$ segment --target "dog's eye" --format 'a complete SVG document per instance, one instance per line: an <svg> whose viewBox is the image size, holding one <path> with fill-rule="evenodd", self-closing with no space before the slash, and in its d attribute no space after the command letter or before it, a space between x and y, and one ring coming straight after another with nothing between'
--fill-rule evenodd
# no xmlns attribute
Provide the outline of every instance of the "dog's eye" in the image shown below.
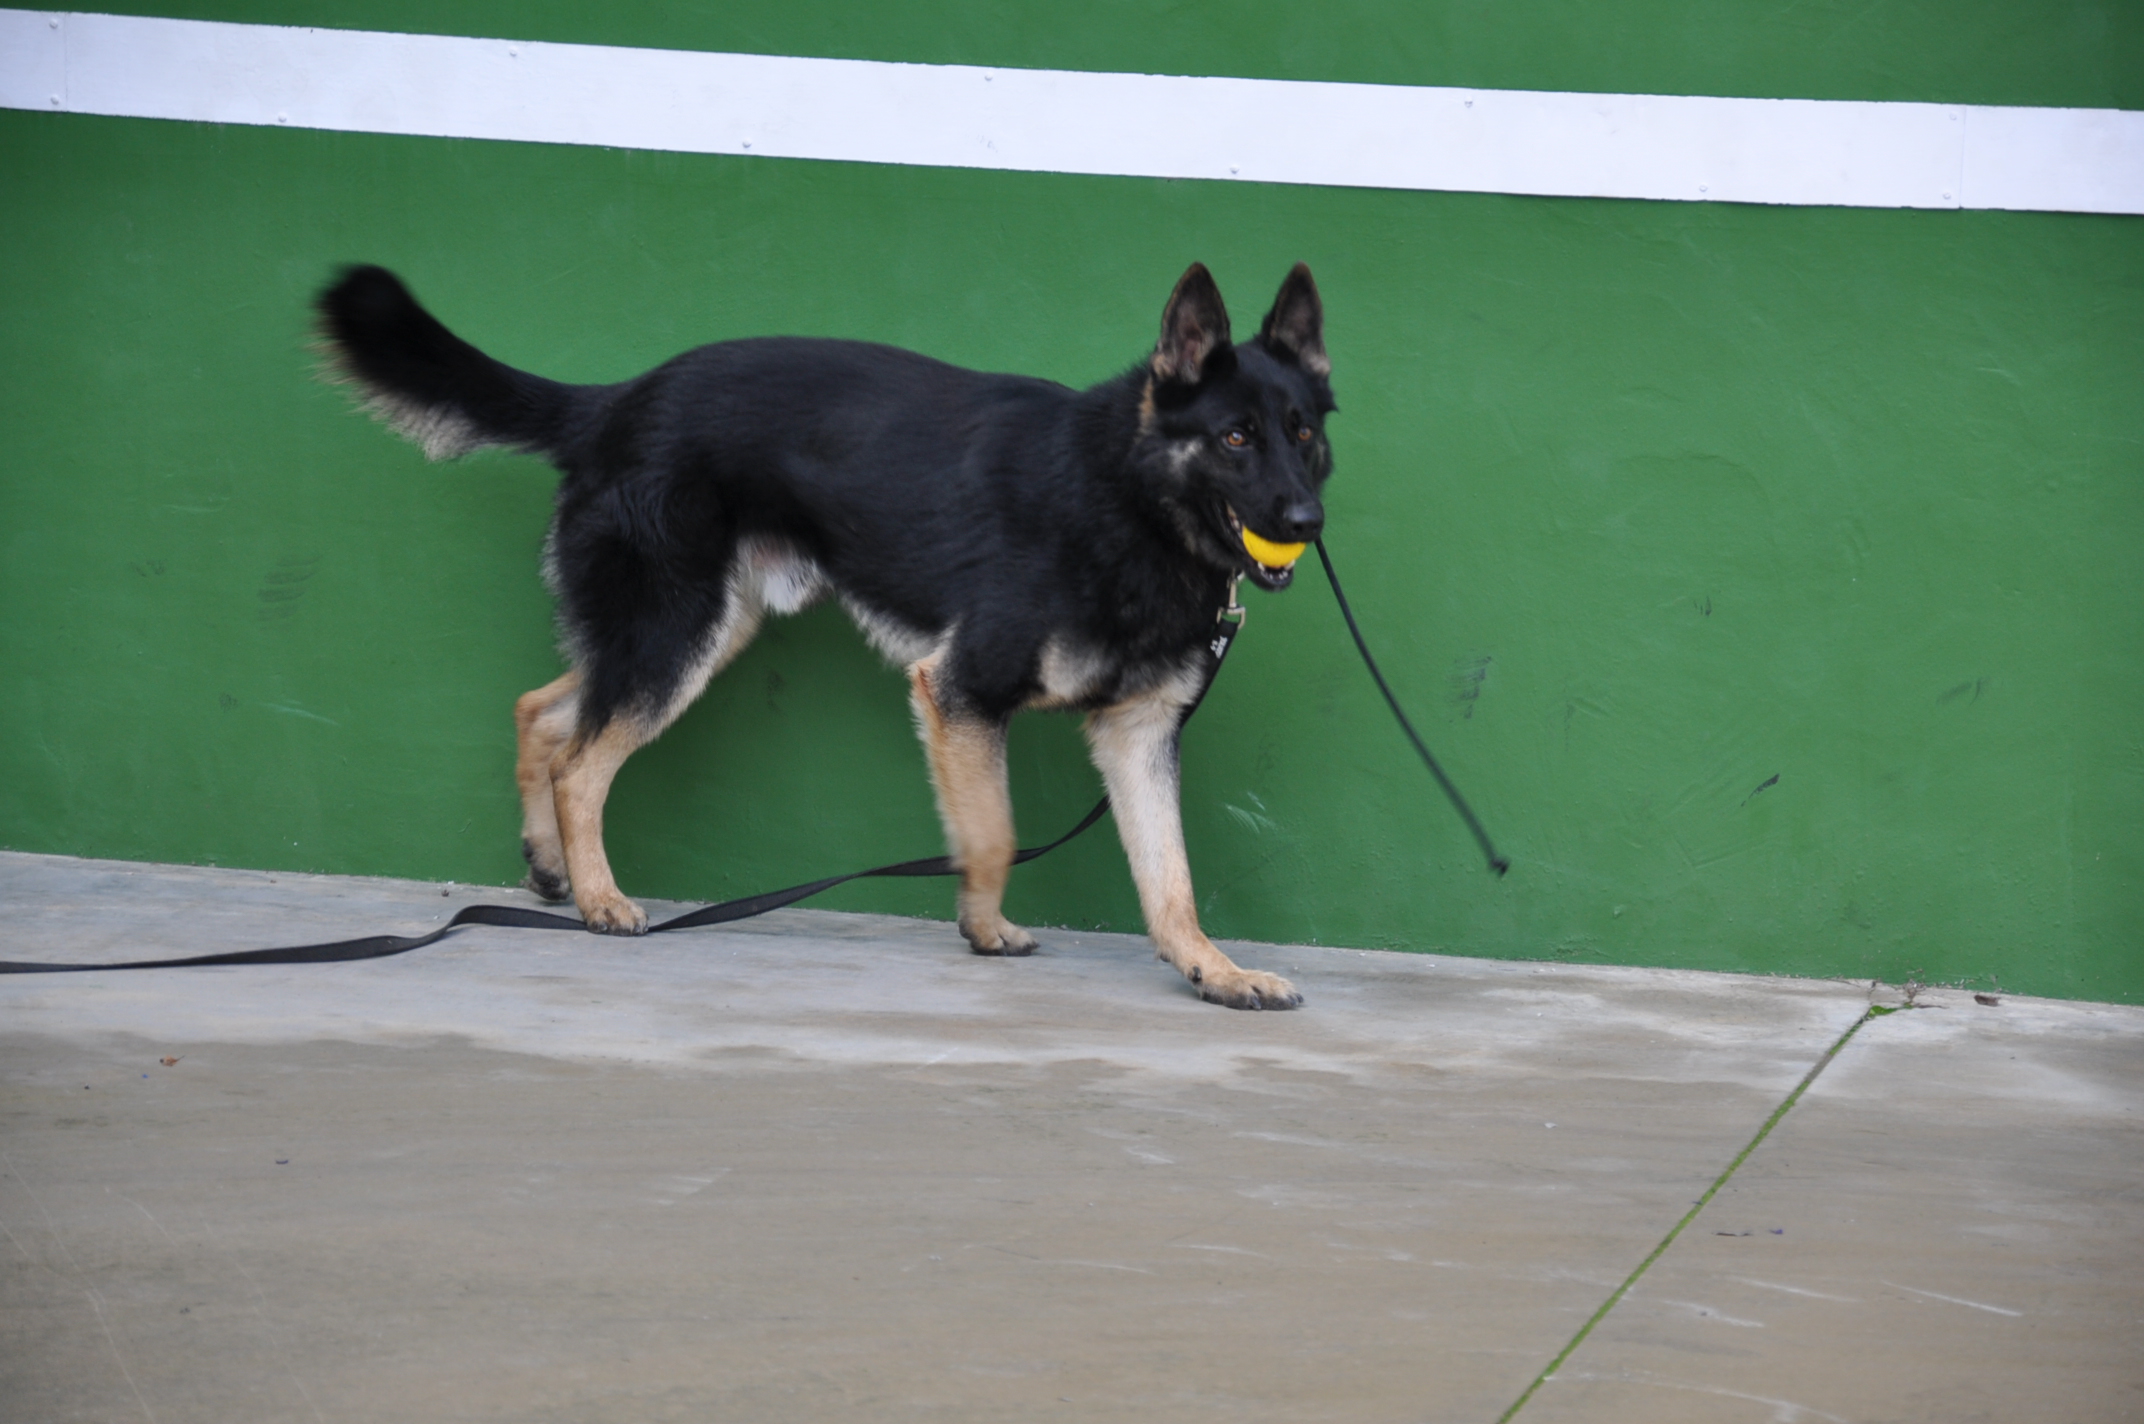
<svg viewBox="0 0 2144 1424"><path fill-rule="evenodd" d="M1245 447L1249 442L1249 438L1243 430L1231 428L1223 436L1224 444L1233 449L1239 449Z"/></svg>
<svg viewBox="0 0 2144 1424"><path fill-rule="evenodd" d="M1299 443L1307 443L1311 441L1314 433L1308 425L1298 428L1297 437Z"/></svg>

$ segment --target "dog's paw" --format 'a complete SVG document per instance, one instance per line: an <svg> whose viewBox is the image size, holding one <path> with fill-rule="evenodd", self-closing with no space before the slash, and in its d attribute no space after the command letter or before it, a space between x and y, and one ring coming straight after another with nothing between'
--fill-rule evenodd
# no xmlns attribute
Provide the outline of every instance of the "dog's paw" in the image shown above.
<svg viewBox="0 0 2144 1424"><path fill-rule="evenodd" d="M529 866L529 872L523 882L524 886L546 901L559 902L569 898L571 893L569 883L563 868L552 869L545 865L531 842L524 837L522 844L523 857Z"/></svg>
<svg viewBox="0 0 2144 1424"><path fill-rule="evenodd" d="M1031 955L1039 943L1031 933L1000 918L993 927L986 929L961 921L960 931L971 945L972 952L979 955L1013 957Z"/></svg>
<svg viewBox="0 0 2144 1424"><path fill-rule="evenodd" d="M1274 974L1229 966L1214 973L1203 974L1196 970L1189 976L1203 1000L1232 1008L1256 1010L1281 1010L1297 1008L1304 1002L1303 997L1288 980Z"/></svg>
<svg viewBox="0 0 2144 1424"><path fill-rule="evenodd" d="M571 897L570 885L563 878L532 866L528 875L523 878L522 885L543 900L553 903L563 902Z"/></svg>
<svg viewBox="0 0 2144 1424"><path fill-rule="evenodd" d="M597 933L628 936L644 935L648 926L647 916L640 906L613 890L609 896L580 903L579 907L589 930Z"/></svg>

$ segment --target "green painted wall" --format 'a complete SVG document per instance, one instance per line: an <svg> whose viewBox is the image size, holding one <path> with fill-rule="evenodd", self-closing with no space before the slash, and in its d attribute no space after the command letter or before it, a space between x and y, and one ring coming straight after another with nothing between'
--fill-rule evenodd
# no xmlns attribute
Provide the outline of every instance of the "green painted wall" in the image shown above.
<svg viewBox="0 0 2144 1424"><path fill-rule="evenodd" d="M1174 275L1200 257L1251 322L1292 260L1310 260L1326 294L1339 397L1330 543L1392 678L1516 865L1496 882L1391 727L1316 576L1253 604L1249 632L1187 741L1186 819L1208 927L1225 936L1776 972L1998 982L2016 991L2136 1002L2144 988L2144 220L2066 216L1682 206L881 168L0 113L0 845L35 851L509 882L518 875L508 704L557 669L534 563L552 481L537 462L498 456L433 467L308 378L305 299L338 260L396 266L450 323L501 357L563 379L618 379L698 341L775 330L886 339L963 363L1091 382L1141 354ZM639 4L584 23L566 6L226 5L165 13L807 53L1518 86L2144 106L2138 11L2112 5L1918 7L1656 7L1611 29L1590 9L1362 4L1330 33L1275 5L1219 43L1219 6L1109 24L977 4L951 26L825 3L751 15ZM933 849L938 835L899 680L827 609L776 626L672 733L628 767L613 801L612 854L630 892L713 898ZM1010 911L1030 922L1136 928L1136 907L1114 838L1103 832L1016 876ZM1030 717L1014 731L1015 795L1031 839L1073 819L1096 790L1070 721ZM844 889L826 904L945 916L943 885Z"/></svg>

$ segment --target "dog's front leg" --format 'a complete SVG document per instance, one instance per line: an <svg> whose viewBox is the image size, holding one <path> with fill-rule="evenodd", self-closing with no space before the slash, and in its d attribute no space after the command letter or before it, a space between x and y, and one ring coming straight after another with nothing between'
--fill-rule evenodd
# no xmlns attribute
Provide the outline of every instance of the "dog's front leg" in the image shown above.
<svg viewBox="0 0 2144 1424"><path fill-rule="evenodd" d="M1095 763L1102 772L1157 956L1179 969L1206 1000L1235 1008L1278 1009L1298 1007L1303 998L1287 980L1271 973L1239 968L1205 936L1199 925L1180 819L1178 745L1180 711L1193 691L1178 683L1128 700L1090 716L1086 730Z"/></svg>
<svg viewBox="0 0 2144 1424"><path fill-rule="evenodd" d="M938 661L933 657L910 668L913 707L930 766L933 785L952 860L962 875L957 915L960 931L977 954L1018 956L1031 953L1037 944L1032 934L1004 919L1000 908L1016 847L1005 755L1006 726L950 708L934 683Z"/></svg>

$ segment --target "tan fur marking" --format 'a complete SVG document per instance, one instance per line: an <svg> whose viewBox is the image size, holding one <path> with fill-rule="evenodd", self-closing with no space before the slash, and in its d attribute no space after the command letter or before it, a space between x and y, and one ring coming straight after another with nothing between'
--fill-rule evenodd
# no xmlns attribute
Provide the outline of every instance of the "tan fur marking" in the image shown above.
<svg viewBox="0 0 2144 1424"><path fill-rule="evenodd" d="M872 647L889 662L897 666L908 667L932 655L933 651L942 647L946 635L933 635L919 631L873 611L854 599L843 597L842 602L844 609Z"/></svg>
<svg viewBox="0 0 2144 1424"><path fill-rule="evenodd" d="M762 585L741 568L732 573L724 617L708 634L692 664L686 670L668 704L653 717L649 740L675 721L705 689L709 681L740 654L760 629L766 609L762 601Z"/></svg>
<svg viewBox="0 0 2144 1424"><path fill-rule="evenodd" d="M633 751L651 741L658 730L639 720L620 715L591 738L574 740L553 762L552 777L557 819L576 904L589 927L601 933L641 934L648 922L644 911L620 892L612 875L602 841L602 811L616 773Z"/></svg>
<svg viewBox="0 0 2144 1424"><path fill-rule="evenodd" d="M530 849L532 887L543 890L542 877L568 881L584 919L600 932L636 934L645 930L646 916L615 884L602 841L602 813L613 778L632 752L657 738L704 690L709 681L747 646L764 619L767 583L780 580L778 595L790 602L810 591L805 573L774 555L740 562L732 573L725 616L710 632L667 703L651 713L621 713L591 738L575 736L581 675L577 669L516 703L519 750L516 773L524 801L524 837Z"/></svg>
<svg viewBox="0 0 2144 1424"><path fill-rule="evenodd" d="M910 666L911 701L929 762L933 787L952 860L962 873L957 912L961 931L978 953L1025 954L1036 945L1031 934L1005 920L1000 909L1017 843L1006 772L1004 727L970 718L947 715L939 703L931 679L944 654L942 650Z"/></svg>
<svg viewBox="0 0 2144 1424"><path fill-rule="evenodd" d="M548 896L564 889L568 880L555 803L550 769L571 736L582 674L573 669L544 687L526 693L514 704L517 739L516 779L524 807L523 839L531 867L530 886Z"/></svg>
<svg viewBox="0 0 2144 1424"><path fill-rule="evenodd" d="M1102 772L1156 953L1198 986L1202 997L1235 1007L1292 1007L1301 1000L1291 984L1276 975L1240 969L1205 936L1199 924L1179 811L1179 777L1174 745L1180 711L1198 692L1198 678L1187 669L1155 688L1091 715L1085 728L1093 759Z"/></svg>
<svg viewBox="0 0 2144 1424"><path fill-rule="evenodd" d="M1039 661L1038 676L1041 686L1040 691L1024 705L1029 709L1042 710L1074 706L1084 699L1109 666L1105 660L1090 653L1075 651L1061 639L1053 638L1044 645Z"/></svg>
<svg viewBox="0 0 2144 1424"><path fill-rule="evenodd" d="M419 445L429 460L447 460L500 443L487 438L471 419L444 406L428 407L379 387L359 373L342 345L324 330L317 331L311 347L321 359L319 375L324 382L354 388L361 409L399 434Z"/></svg>
<svg viewBox="0 0 2144 1424"><path fill-rule="evenodd" d="M759 604L768 612L783 615L795 614L817 602L830 589L823 572L816 563L782 540L753 536L740 541L737 556L740 569L732 575L731 589L749 583Z"/></svg>

